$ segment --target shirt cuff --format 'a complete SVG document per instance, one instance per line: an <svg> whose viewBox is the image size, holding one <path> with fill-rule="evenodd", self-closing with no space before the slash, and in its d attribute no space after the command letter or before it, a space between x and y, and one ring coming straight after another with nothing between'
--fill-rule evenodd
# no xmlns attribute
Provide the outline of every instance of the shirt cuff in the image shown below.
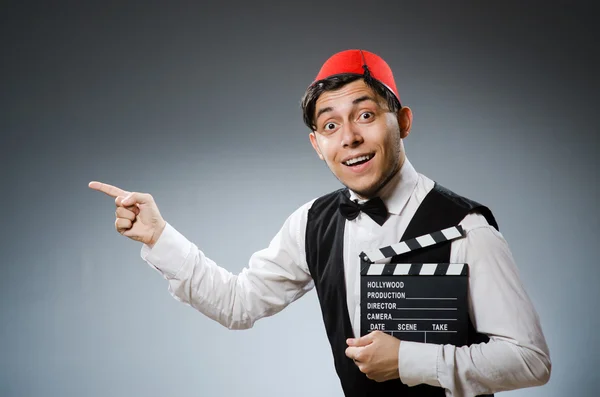
<svg viewBox="0 0 600 397"><path fill-rule="evenodd" d="M192 243L188 240L168 223L166 223L165 227L158 239L152 248L145 244L142 247L140 255L142 259L164 275L168 279L173 279L179 272L190 253L191 249Z"/></svg>
<svg viewBox="0 0 600 397"><path fill-rule="evenodd" d="M405 341L401 341L399 351L398 363L400 379L403 383L409 386L414 386L420 384L427 384L433 386L440 387L437 371L437 366L438 358L442 345Z"/></svg>

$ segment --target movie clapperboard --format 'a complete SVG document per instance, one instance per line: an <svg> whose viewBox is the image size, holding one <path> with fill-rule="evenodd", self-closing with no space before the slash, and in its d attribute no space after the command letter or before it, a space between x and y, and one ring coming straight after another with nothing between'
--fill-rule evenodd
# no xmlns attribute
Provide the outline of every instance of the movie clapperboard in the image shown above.
<svg viewBox="0 0 600 397"><path fill-rule="evenodd" d="M361 268L361 336L378 329L402 340L420 342L461 346L466 344L468 335L468 264L432 263L389 263L391 258L414 250L463 237L464 232L461 226L456 226L401 242L396 244L360 254Z"/></svg>

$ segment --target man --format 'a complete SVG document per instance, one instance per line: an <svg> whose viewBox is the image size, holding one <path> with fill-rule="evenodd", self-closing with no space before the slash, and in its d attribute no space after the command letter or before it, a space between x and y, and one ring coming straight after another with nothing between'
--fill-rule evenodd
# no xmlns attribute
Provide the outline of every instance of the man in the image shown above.
<svg viewBox="0 0 600 397"><path fill-rule="evenodd" d="M535 311L519 279L513 258L490 210L482 205L452 193L416 171L405 156L403 141L409 134L412 122L411 109L401 105L392 71L382 58L368 51L348 50L336 54L327 60L305 94L302 106L311 144L319 157L346 188L309 201L290 216L267 248L253 254L246 269L236 276L217 265L162 218L155 202L149 194L130 192L97 182L91 182L90 187L116 198L116 228L119 233L143 243L141 257L164 275L173 296L227 327L234 329L250 328L257 319L275 314L314 287L317 291L336 369L346 396L473 396L545 384L549 379L551 367L548 349ZM403 259L413 263L466 263L470 267L468 280L470 332L468 344L460 346L403 341L379 330L360 336L360 253L456 225L463 227L465 237L408 253Z"/></svg>

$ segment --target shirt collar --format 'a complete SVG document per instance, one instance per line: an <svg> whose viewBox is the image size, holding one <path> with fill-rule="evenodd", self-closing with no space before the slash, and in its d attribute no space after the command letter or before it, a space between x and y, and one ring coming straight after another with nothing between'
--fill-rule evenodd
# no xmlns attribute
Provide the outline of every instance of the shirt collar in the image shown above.
<svg viewBox="0 0 600 397"><path fill-rule="evenodd" d="M386 205L389 213L399 215L406 205L409 199L413 193L418 181L418 174L407 158L406 157L400 170L380 191L379 195ZM351 200L357 200L361 203L367 200L359 200L355 192L349 190Z"/></svg>

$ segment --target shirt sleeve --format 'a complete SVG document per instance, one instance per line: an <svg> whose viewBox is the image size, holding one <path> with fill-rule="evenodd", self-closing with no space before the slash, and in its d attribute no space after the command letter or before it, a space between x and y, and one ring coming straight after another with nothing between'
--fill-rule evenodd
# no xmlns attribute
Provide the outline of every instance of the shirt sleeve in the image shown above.
<svg viewBox="0 0 600 397"><path fill-rule="evenodd" d="M171 225L167 223L163 232L153 247L144 245L141 250L141 257L168 281L168 290L175 299L192 307L230 329L244 329L252 327L256 320L277 313L310 290L314 285L306 263L304 245L307 213L312 201L297 210L289 217L270 243L268 247L252 255L246 268L236 275L219 266L205 255L197 246L189 241Z"/></svg>
<svg viewBox="0 0 600 397"><path fill-rule="evenodd" d="M466 238L453 241L451 251L451 263L467 263L469 267L469 316L477 332L488 335L489 342L460 347L449 345L438 345L401 341L399 352L399 369L401 381L410 386L422 383L443 387L447 397L472 396L541 385L549 380L551 369L550 355L541 327L538 315L520 280L517 267L505 239L497 230L490 226L481 214L470 214L460 223L467 233Z"/></svg>

